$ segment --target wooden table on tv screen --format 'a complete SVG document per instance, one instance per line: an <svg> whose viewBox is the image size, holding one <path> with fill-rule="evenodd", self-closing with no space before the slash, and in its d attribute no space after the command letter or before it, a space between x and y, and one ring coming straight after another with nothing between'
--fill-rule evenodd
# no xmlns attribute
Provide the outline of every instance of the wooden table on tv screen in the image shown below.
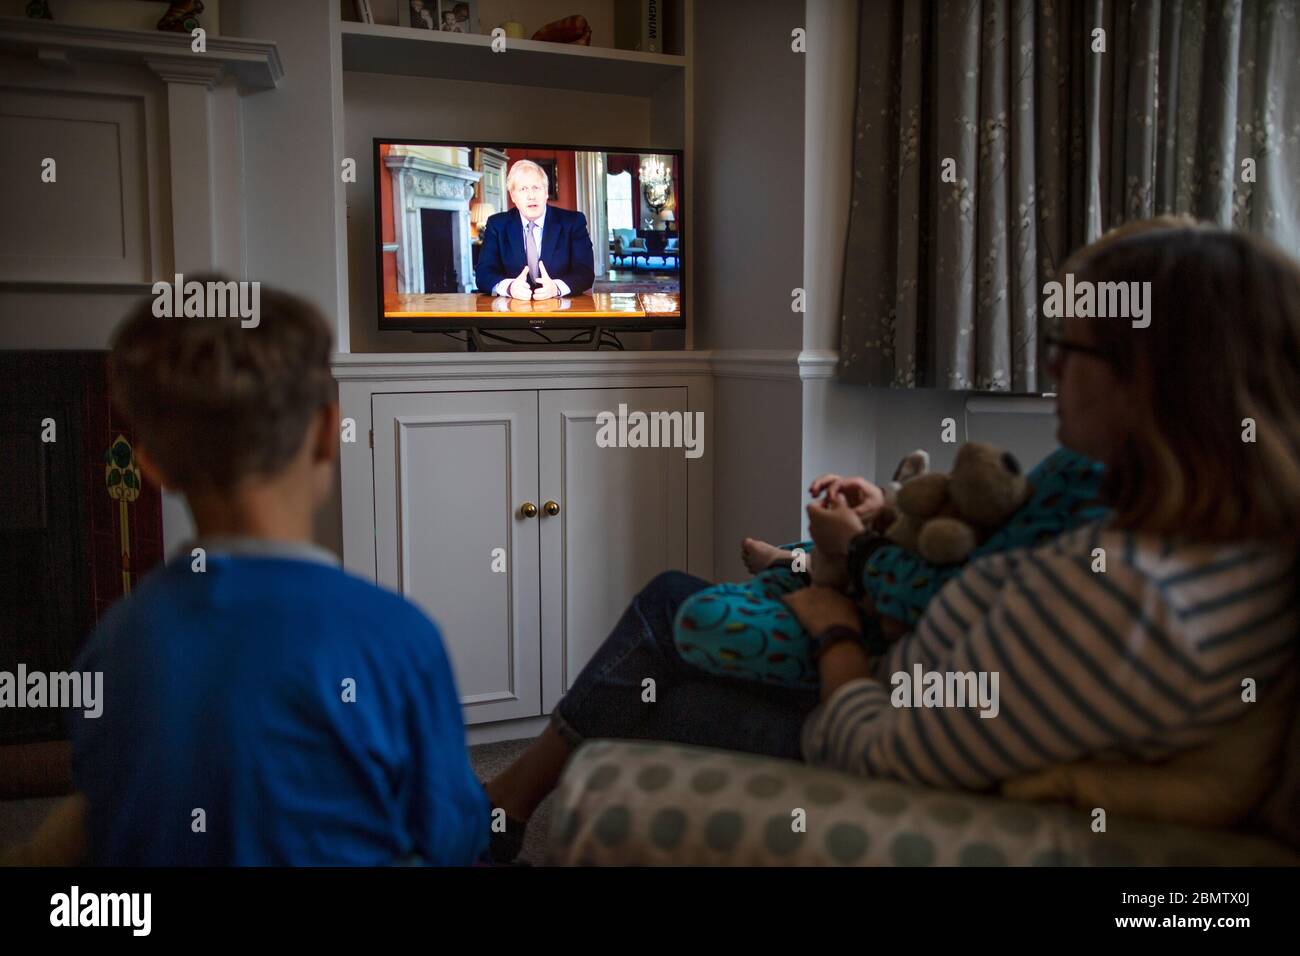
<svg viewBox="0 0 1300 956"><path fill-rule="evenodd" d="M422 294L385 292L384 297L384 314L386 318L453 318L484 317L500 313L550 315L557 318L574 319L593 318L622 319L679 317L679 297L677 293L622 293L596 292L540 301L522 300L471 293L444 293Z"/></svg>

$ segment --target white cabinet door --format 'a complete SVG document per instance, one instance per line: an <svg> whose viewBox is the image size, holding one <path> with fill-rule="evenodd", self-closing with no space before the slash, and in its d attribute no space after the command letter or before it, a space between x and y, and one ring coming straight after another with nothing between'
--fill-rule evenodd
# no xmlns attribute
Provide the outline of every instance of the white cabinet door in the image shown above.
<svg viewBox="0 0 1300 956"><path fill-rule="evenodd" d="M621 616L631 598L659 571L687 568L687 459L683 448L597 446L597 416L605 411L618 415L620 403L632 411L687 412L687 388L681 387L542 391L539 398L540 506L551 500L560 506L556 516L541 512L543 706L549 712Z"/></svg>
<svg viewBox="0 0 1300 956"><path fill-rule="evenodd" d="M419 604L439 625L453 665L468 724L541 714L539 599L539 517L524 518L519 511L525 501L537 504L537 391L383 394L373 397L377 580ZM505 572L493 571L493 549L505 549Z"/></svg>

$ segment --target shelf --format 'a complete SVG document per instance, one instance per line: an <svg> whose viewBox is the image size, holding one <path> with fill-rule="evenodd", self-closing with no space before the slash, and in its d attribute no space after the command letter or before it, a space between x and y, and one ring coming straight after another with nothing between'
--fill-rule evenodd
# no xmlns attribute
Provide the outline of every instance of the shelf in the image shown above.
<svg viewBox="0 0 1300 956"><path fill-rule="evenodd" d="M206 54L191 51L192 37L187 33L115 29L63 23L22 17L0 17L0 52L33 53L40 61L55 66L78 61L141 64L174 62L185 60L220 68L234 75L242 89L272 89L284 75L276 44L272 42L220 36L209 34L206 39Z"/></svg>
<svg viewBox="0 0 1300 956"><path fill-rule="evenodd" d="M456 34L399 27L342 22L342 68L347 71L415 76L652 97L664 82L683 73L686 58L682 56L524 40L507 40L507 50L494 54L489 35Z"/></svg>

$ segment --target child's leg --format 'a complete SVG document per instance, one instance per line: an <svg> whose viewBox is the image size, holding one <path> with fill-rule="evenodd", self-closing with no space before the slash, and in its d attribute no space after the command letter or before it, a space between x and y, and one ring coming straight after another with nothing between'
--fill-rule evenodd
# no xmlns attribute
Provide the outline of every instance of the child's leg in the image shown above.
<svg viewBox="0 0 1300 956"><path fill-rule="evenodd" d="M792 553L780 547L758 539L744 538L742 542L742 560L747 570L752 574L757 574L774 566L783 565L788 566L793 557Z"/></svg>
<svg viewBox="0 0 1300 956"><path fill-rule="evenodd" d="M803 553L805 559L813 547L813 542L805 541L776 545L753 538L744 538L742 542L742 560L751 574L757 574L764 570L775 568L791 568L799 552Z"/></svg>
<svg viewBox="0 0 1300 956"><path fill-rule="evenodd" d="M744 538L742 542L742 560L750 574L756 574L771 568L790 568L796 557L796 549L808 553L814 545L811 541L797 542L779 545L774 545L758 539Z"/></svg>
<svg viewBox="0 0 1300 956"><path fill-rule="evenodd" d="M691 596L680 608L674 623L674 642L685 661L709 673L796 688L815 688L818 684L816 668L811 660L808 635L781 600L782 595L807 586L807 577L782 567L763 571L744 584L719 584Z"/></svg>

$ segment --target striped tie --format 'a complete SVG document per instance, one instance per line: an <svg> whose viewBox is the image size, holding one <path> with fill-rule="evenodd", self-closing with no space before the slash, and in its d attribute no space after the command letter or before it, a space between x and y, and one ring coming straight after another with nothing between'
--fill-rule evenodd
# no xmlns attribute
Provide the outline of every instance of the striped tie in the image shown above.
<svg viewBox="0 0 1300 956"><path fill-rule="evenodd" d="M526 250L527 264L532 281L536 283L540 281L539 258L536 237L536 223L531 221L527 223L526 240Z"/></svg>

